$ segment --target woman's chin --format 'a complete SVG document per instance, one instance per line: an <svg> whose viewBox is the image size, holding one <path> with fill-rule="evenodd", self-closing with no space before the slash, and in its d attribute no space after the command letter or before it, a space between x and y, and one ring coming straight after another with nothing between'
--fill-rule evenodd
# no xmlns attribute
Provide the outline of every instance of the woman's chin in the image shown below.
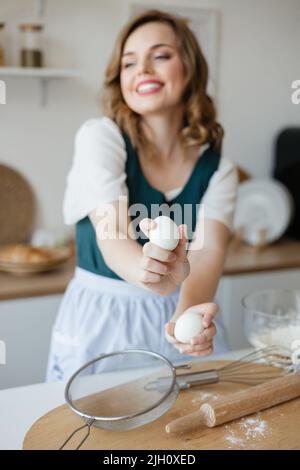
<svg viewBox="0 0 300 470"><path fill-rule="evenodd" d="M160 113L162 110L162 106L161 106L156 103L143 103L145 104L133 107L131 105L131 109L138 114L143 115L155 113Z"/></svg>
<svg viewBox="0 0 300 470"><path fill-rule="evenodd" d="M140 107L135 109L134 111L138 114L144 117L157 115L161 116L168 111L169 108L165 106L143 106L145 107Z"/></svg>

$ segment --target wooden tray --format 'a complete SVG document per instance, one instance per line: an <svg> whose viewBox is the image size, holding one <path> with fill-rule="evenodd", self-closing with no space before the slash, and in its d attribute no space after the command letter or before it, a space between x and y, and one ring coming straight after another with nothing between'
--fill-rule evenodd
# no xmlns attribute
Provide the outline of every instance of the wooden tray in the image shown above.
<svg viewBox="0 0 300 470"><path fill-rule="evenodd" d="M0 228L0 245L11 243L15 243L28 242L32 234L35 219L36 205L34 194L31 186L22 174L10 167L0 163Z"/></svg>
<svg viewBox="0 0 300 470"><path fill-rule="evenodd" d="M57 247L55 248L44 248L44 251L51 255L51 259L47 260L48 261L25 263L15 262L1 261L0 259L0 270L5 272L17 275L29 275L49 271L55 269L70 258L72 255L72 250L68 247Z"/></svg>
<svg viewBox="0 0 300 470"><path fill-rule="evenodd" d="M202 427L198 430L184 435L173 435L165 433L165 425L172 420L198 409L203 402L214 402L226 395L248 387L244 385L221 382L217 384L195 387L185 391L181 391L173 407L164 415L155 421L139 428L123 432L105 430L98 428L92 427L90 436L83 445L82 449L96 450L105 449L115 450L130 449L162 449L195 450L238 449L300 449L300 398L277 406L256 414L213 428ZM23 449L58 449L70 433L83 424L81 418L72 412L67 405L62 405L49 412L36 421L26 434L23 444ZM223 366L225 361L216 361L203 364L193 364L192 370L200 370ZM67 445L65 449L74 449L83 437L85 429ZM253 365L254 370L261 371L262 365Z"/></svg>

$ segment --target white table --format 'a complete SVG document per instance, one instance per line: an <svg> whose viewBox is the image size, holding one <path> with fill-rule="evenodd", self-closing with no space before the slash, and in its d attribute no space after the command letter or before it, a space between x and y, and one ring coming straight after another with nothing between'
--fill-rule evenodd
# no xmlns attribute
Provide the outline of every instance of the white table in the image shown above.
<svg viewBox="0 0 300 470"><path fill-rule="evenodd" d="M23 440L27 431L37 419L54 408L65 403L64 396L65 382L55 382L51 383L43 383L3 390L0 390L0 450L7 450L22 449ZM227 353L220 356L215 355L210 359L238 359L252 350L239 350Z"/></svg>

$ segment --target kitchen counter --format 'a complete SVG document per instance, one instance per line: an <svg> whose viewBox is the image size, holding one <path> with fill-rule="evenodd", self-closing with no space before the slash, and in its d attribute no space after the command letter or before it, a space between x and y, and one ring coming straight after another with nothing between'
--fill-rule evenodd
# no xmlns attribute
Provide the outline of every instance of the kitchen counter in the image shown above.
<svg viewBox="0 0 300 470"><path fill-rule="evenodd" d="M65 382L55 382L51 383L44 383L8 389L4 390L0 390L0 450L5 450L22 449L23 440L25 435L28 430L37 419L54 408L65 403L64 394ZM250 349L229 352L220 356L214 355L213 359L237 359L248 353Z"/></svg>
<svg viewBox="0 0 300 470"><path fill-rule="evenodd" d="M275 271L287 269L300 268L300 241L288 239L282 239L277 242L269 245L260 249L254 248L243 244L238 247L234 241L230 244L224 270L223 275L231 275L255 273L260 272Z"/></svg>
<svg viewBox="0 0 300 470"><path fill-rule="evenodd" d="M258 251L250 247L243 245L237 247L234 242L230 245L223 274L224 276L289 269L296 268L300 268L300 241L296 241L287 239L283 239ZM50 295L63 293L74 272L75 262L74 258L64 264L61 268L54 271L26 277L18 276L0 272L0 300L5 300Z"/></svg>
<svg viewBox="0 0 300 470"><path fill-rule="evenodd" d="M64 263L60 268L48 272L25 276L18 275L18 276L3 272L0 272L0 300L16 299L50 295L63 293L73 274L75 266L75 259L73 258Z"/></svg>

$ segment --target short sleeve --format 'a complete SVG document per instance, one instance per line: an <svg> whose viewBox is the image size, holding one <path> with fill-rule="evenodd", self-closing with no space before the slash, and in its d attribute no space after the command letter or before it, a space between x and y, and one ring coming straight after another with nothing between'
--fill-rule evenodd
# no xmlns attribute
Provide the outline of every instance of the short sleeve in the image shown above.
<svg viewBox="0 0 300 470"><path fill-rule="evenodd" d="M206 191L201 202L201 206L203 207L203 214L205 218L218 220L227 226L232 233L233 229L233 222L238 185L238 175L236 167L231 161L223 157L222 157L217 171L212 176Z"/></svg>
<svg viewBox="0 0 300 470"><path fill-rule="evenodd" d="M100 203L105 203L115 201L121 196L127 196L128 192L126 184L126 175L125 171L126 157L126 151L124 139L117 125L110 118L105 117L87 120L80 128L77 132L75 138L74 155L72 167L67 177L67 181L64 199L63 208L64 219L66 224L74 224L86 216L93 210L97 208Z"/></svg>

